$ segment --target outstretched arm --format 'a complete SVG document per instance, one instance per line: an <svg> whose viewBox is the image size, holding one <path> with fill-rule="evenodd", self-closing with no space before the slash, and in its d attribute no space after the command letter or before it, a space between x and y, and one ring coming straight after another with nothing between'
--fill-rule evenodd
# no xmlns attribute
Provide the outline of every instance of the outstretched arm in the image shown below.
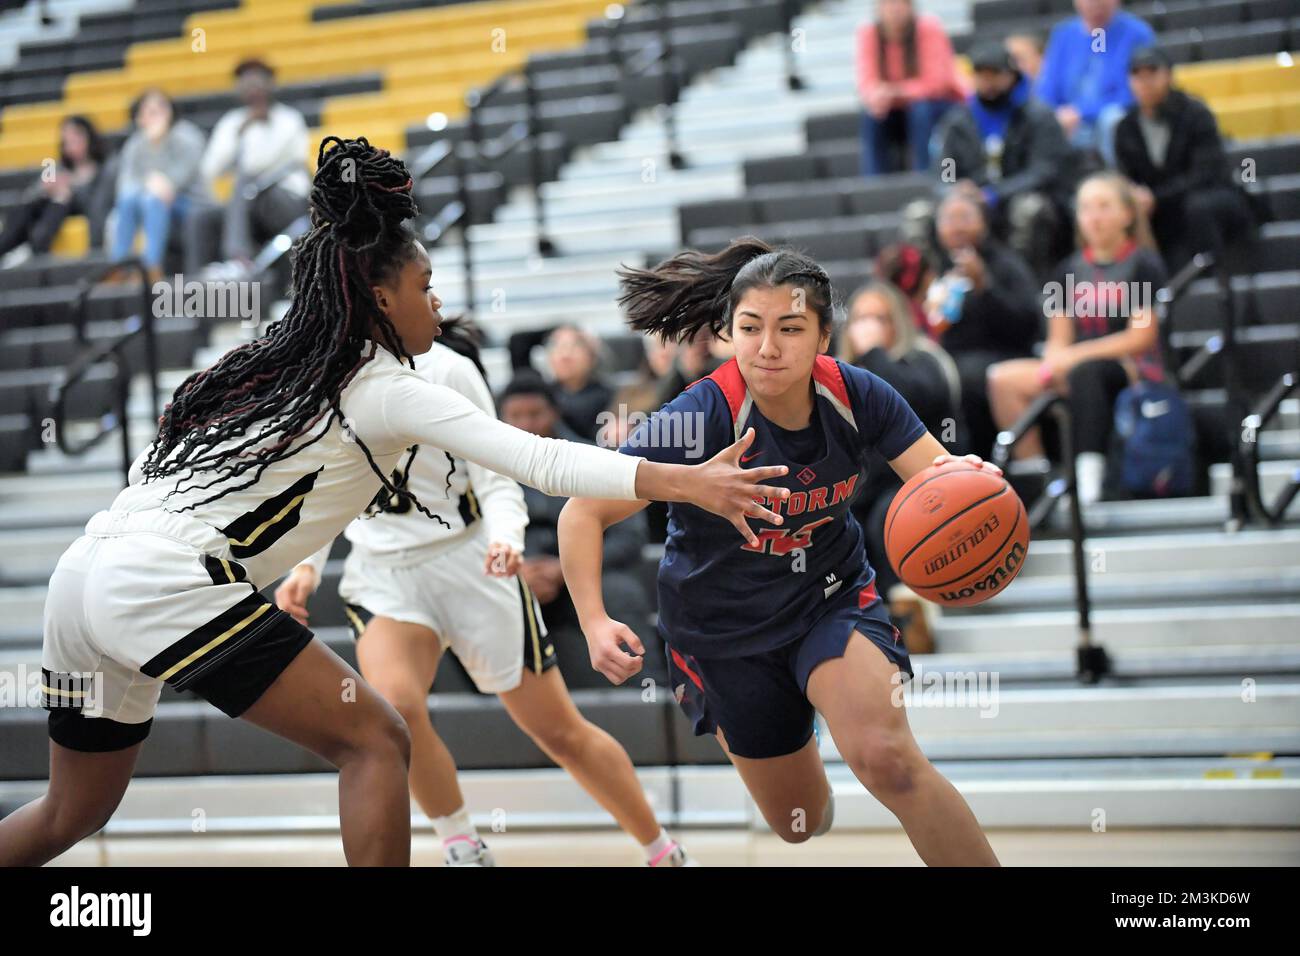
<svg viewBox="0 0 1300 956"><path fill-rule="evenodd" d="M787 467L740 468L739 457L754 439L752 428L743 438L704 463L690 466L654 462L601 448L536 436L508 425L488 415L455 390L429 383L412 372L377 384L383 390L371 401L361 400L343 411L357 415L351 424L363 441L385 449L427 443L552 495L627 500L642 499L687 502L728 519L751 544L757 541L745 518L753 515L780 525L781 517L757 503L769 495L785 495L785 490L761 485L762 480L787 473Z"/></svg>

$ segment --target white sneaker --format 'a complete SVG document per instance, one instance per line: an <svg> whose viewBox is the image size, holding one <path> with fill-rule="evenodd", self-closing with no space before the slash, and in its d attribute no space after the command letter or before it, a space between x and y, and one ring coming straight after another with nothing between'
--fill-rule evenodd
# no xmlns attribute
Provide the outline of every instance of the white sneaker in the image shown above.
<svg viewBox="0 0 1300 956"><path fill-rule="evenodd" d="M33 253L29 244L23 243L4 255L0 260L0 268L6 269L15 267L25 262L33 257Z"/></svg>
<svg viewBox="0 0 1300 956"><path fill-rule="evenodd" d="M495 860L490 850L482 840L473 841L464 838L455 840L444 847L444 865L451 867L463 866L480 867L495 867Z"/></svg>
<svg viewBox="0 0 1300 956"><path fill-rule="evenodd" d="M701 865L695 859L690 857L685 848L678 843L674 843L670 849L662 854L654 861L647 861L647 866L656 867L697 867Z"/></svg>

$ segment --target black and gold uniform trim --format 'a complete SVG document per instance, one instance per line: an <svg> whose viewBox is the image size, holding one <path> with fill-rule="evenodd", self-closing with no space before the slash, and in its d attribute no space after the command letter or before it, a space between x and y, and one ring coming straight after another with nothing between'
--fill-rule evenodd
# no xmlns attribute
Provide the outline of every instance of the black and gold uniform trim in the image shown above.
<svg viewBox="0 0 1300 956"><path fill-rule="evenodd" d="M481 518L481 511L480 504L472 488L467 487L465 492L459 497L458 508L459 515L465 527L468 527Z"/></svg>
<svg viewBox="0 0 1300 956"><path fill-rule="evenodd" d="M79 711L84 707L87 696L93 691L93 675L81 673L53 672L43 667L41 671L42 675L41 691L42 707L47 710L62 709L74 709Z"/></svg>
<svg viewBox="0 0 1300 956"><path fill-rule="evenodd" d="M523 615L524 667L539 675L553 666L558 662L552 645L547 636L541 633L542 619L540 607L533 593L521 576L516 575L516 579L519 591Z"/></svg>
<svg viewBox="0 0 1300 956"><path fill-rule="evenodd" d="M246 570L236 562L206 554L202 558L204 566L212 580L214 585L221 585L245 582L249 583Z"/></svg>
<svg viewBox="0 0 1300 956"><path fill-rule="evenodd" d="M316 471L305 475L284 491L262 502L252 511L241 516L220 531L229 539L232 557L245 558L265 552L298 524L304 502L324 466Z"/></svg>
<svg viewBox="0 0 1300 956"><path fill-rule="evenodd" d="M287 616L258 592L252 592L233 606L171 645L142 666L141 672L180 689L274 624Z"/></svg>
<svg viewBox="0 0 1300 956"><path fill-rule="evenodd" d="M344 612L355 639L360 639L373 615L369 610L358 604L344 602Z"/></svg>

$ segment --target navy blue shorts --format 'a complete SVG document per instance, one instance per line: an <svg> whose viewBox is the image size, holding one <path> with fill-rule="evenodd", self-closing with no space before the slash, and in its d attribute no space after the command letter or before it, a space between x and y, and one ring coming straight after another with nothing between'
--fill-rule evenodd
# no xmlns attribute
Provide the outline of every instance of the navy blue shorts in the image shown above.
<svg viewBox="0 0 1300 956"><path fill-rule="evenodd" d="M805 695L809 678L816 665L842 656L855 629L870 639L910 680L912 673L909 656L901 635L891 623L884 602L876 595L873 574L863 576L803 635L772 650L751 656L728 658L702 658L677 652L668 638L670 680L678 703L693 725L695 735L715 734L721 726L732 754L753 759L776 757L799 751L813 734L815 709Z"/></svg>

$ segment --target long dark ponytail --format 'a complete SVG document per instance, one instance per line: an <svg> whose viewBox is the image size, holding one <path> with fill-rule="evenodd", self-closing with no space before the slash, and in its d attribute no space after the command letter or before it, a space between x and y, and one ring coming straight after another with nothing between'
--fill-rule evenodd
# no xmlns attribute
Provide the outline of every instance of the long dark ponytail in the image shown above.
<svg viewBox="0 0 1300 956"><path fill-rule="evenodd" d="M619 300L631 329L666 340L683 341L706 328L715 336L729 328L735 307L745 292L753 288L795 285L803 289L805 306L817 313L823 330L829 331L833 321L833 293L828 275L812 258L793 250L773 247L754 236L747 236L734 240L722 251L712 254L686 250L649 269L625 267L619 269L620 291Z"/></svg>

